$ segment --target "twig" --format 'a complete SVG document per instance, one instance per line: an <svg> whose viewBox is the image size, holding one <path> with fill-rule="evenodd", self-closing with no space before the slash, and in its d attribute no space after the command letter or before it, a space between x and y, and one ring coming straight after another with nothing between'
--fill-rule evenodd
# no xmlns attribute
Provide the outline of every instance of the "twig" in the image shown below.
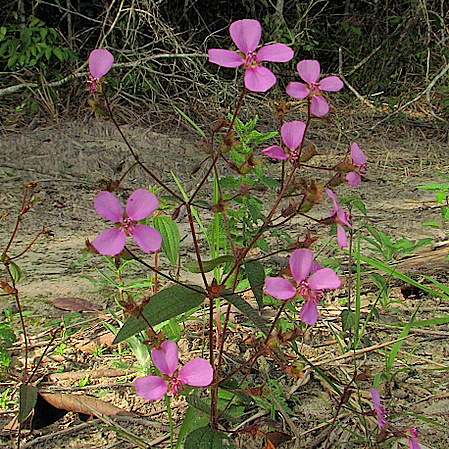
<svg viewBox="0 0 449 449"><path fill-rule="evenodd" d="M370 128L370 130L374 130L377 126L386 121L396 114L397 114L430 92L438 81L449 71L449 62L433 79L427 87L417 96L413 99L407 102L386 117L381 120Z"/></svg>
<svg viewBox="0 0 449 449"><path fill-rule="evenodd" d="M339 76L344 83L362 103L370 107L371 108L375 108L375 106L368 100L364 97L348 82L343 73L343 51L342 47L339 47Z"/></svg>

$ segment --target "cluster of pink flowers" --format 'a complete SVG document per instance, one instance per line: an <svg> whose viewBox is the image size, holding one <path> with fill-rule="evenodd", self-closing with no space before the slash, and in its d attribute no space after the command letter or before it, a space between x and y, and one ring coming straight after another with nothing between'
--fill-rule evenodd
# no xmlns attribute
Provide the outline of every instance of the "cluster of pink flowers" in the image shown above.
<svg viewBox="0 0 449 449"><path fill-rule="evenodd" d="M204 387L212 384L214 373L211 365L205 358L196 358L188 362L178 370L178 348L175 342L168 340L162 343L160 349L154 348L151 353L152 359L162 376L149 375L135 379L134 384L137 393L141 396L149 400L156 400L162 398L169 390L174 397L183 389L183 385L187 385L197 387Z"/></svg>
<svg viewBox="0 0 449 449"><path fill-rule="evenodd" d="M275 84L276 78L272 71L261 65L262 61L277 62L288 62L293 58L294 54L293 50L285 44L278 43L264 46L258 49L262 31L260 23L253 19L244 19L232 23L230 27L230 35L239 51L233 51L225 49L212 49L208 50L209 61L218 65L231 68L243 66L245 70L244 82L247 89L256 92L265 92ZM329 110L329 106L326 100L322 95L322 91L338 91L343 88L343 82L336 76L326 77L320 81L320 63L315 60L303 60L298 63L297 68L298 73L306 84L293 81L287 86L286 91L291 97L299 99L311 98L311 112L318 117L325 115Z"/></svg>
<svg viewBox="0 0 449 449"><path fill-rule="evenodd" d="M339 276L330 268L324 268L313 261L314 255L310 249L303 248L295 250L291 255L289 260L290 272L296 284L295 286L288 280L282 277L267 277L265 280L264 289L267 294L281 300L288 300L298 296L306 300L300 311L300 317L303 322L307 324L312 325L316 323L318 316L317 302L322 298L323 290L340 288L341 282Z"/></svg>

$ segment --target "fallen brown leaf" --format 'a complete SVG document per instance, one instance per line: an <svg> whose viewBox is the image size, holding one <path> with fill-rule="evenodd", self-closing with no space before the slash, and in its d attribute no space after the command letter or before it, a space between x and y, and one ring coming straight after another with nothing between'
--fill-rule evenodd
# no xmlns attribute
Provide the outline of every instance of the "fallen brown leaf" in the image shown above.
<svg viewBox="0 0 449 449"><path fill-rule="evenodd" d="M64 310L76 312L89 311L94 311L102 309L102 307L81 298L69 297L65 297L63 298L57 298L52 301L52 305L57 308Z"/></svg>

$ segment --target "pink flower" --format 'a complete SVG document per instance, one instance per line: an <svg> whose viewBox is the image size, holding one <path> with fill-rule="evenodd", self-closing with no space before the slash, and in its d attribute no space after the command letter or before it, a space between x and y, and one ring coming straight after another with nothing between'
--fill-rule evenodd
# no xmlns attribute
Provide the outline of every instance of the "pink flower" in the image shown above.
<svg viewBox="0 0 449 449"><path fill-rule="evenodd" d="M317 264L313 264L313 252L309 249L303 248L295 250L291 255L289 263L291 273L296 284L296 287L289 281L281 277L267 277L265 280L264 289L267 294L281 300L287 300L292 298L298 294L306 301L301 310L300 315L302 321L311 325L315 324L318 318L317 301L321 299L323 290L328 289L335 289L341 286L341 282L339 276L330 268L322 268ZM314 270L313 274L309 275Z"/></svg>
<svg viewBox="0 0 449 449"><path fill-rule="evenodd" d="M381 406L381 403L380 394L378 390L374 388L370 388L370 393L372 397L374 408L377 418L377 422L380 429L383 429L387 423L388 422L385 416L386 414L386 410L385 408Z"/></svg>
<svg viewBox="0 0 449 449"><path fill-rule="evenodd" d="M261 151L266 155L274 159L282 160L289 159L293 164L297 161L299 154L297 151L298 147L302 144L306 127L306 124L301 121L297 120L285 123L281 126L281 134L282 140L287 148L289 149L289 154L281 147L277 145L271 146Z"/></svg>
<svg viewBox="0 0 449 449"><path fill-rule="evenodd" d="M109 71L113 64L114 60L113 55L106 49L100 48L102 49L96 49L91 52L89 58L89 68L91 75L88 82L90 85L90 92L92 93L96 92L98 83L103 76Z"/></svg>
<svg viewBox="0 0 449 449"><path fill-rule="evenodd" d="M160 248L162 241L162 236L157 230L149 226L136 223L140 220L144 219L157 209L159 205L157 198L154 194L145 189L138 189L133 192L129 198L126 205L126 213L123 212L123 208L118 200L113 194L108 191L102 191L97 194L94 200L95 209L99 215L118 224L119 226L107 230L102 233L93 240L92 244L100 254L113 256L121 252L125 246L126 240L126 236L131 236L143 252L148 253L156 251Z"/></svg>
<svg viewBox="0 0 449 449"><path fill-rule="evenodd" d="M421 449L419 442L423 441L422 440L419 436L419 432L417 428L413 427L409 429L408 444L409 442L409 449Z"/></svg>
<svg viewBox="0 0 449 449"><path fill-rule="evenodd" d="M307 84L293 81L288 84L286 90L287 93L294 98L301 99L311 96L311 111L315 116L320 117L328 113L329 109L329 106L326 100L322 95L321 91L338 91L343 88L343 82L336 76L325 77L319 83L318 81L320 74L320 65L318 61L314 60L301 60L297 66L297 70L300 76Z"/></svg>
<svg viewBox="0 0 449 449"><path fill-rule="evenodd" d="M276 82L276 76L267 68L263 66L259 63L263 61L280 62L286 62L292 59L294 54L293 50L286 45L278 43L264 46L257 51L255 49L259 46L262 30L260 23L254 19L243 19L232 23L230 26L230 34L239 51L233 51L225 49L211 49L208 51L209 61L221 66L233 68L243 65L245 69L244 81L245 85L250 91L259 92L264 92L271 88Z"/></svg>
<svg viewBox="0 0 449 449"><path fill-rule="evenodd" d="M350 150L353 167L357 170L349 172L346 176L349 185L354 186L352 187L357 187L361 180L361 174L366 174L366 165L367 159L364 153L360 148L356 142L350 143Z"/></svg>
<svg viewBox="0 0 449 449"><path fill-rule="evenodd" d="M164 377L151 375L135 379L134 384L137 394L149 400L155 400L159 399L165 395L169 389L173 395L177 395L183 388L184 384L197 387L207 386L211 384L213 380L213 369L209 362L203 358L196 358L188 362L178 371L178 348L175 342L168 340L161 343L161 349L153 348L151 354L154 363Z"/></svg>
<svg viewBox="0 0 449 449"><path fill-rule="evenodd" d="M340 249L347 247L348 243L346 233L343 226L348 226L346 227L353 228L349 221L350 217L348 213L341 208L337 200L335 193L330 189L326 189L326 192L333 201L334 205L334 209L329 211L333 220L337 225L337 242Z"/></svg>

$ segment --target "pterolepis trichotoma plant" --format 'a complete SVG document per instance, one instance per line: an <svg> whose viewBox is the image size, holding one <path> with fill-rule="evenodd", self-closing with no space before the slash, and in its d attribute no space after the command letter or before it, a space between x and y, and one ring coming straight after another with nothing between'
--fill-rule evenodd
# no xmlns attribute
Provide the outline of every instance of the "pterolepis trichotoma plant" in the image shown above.
<svg viewBox="0 0 449 449"><path fill-rule="evenodd" d="M315 123L331 111L326 96L343 88L343 82L335 75L321 77L320 63L315 60L302 60L296 65L301 81L291 81L286 88L286 99L282 99L275 112L280 122L280 129L267 133L255 131L256 120L245 123L238 118L248 93L266 93L275 85L277 77L264 63L287 63L293 59L295 51L285 44L276 43L260 46L262 30L258 20L244 19L232 23L229 31L236 49L209 49L208 61L222 67L243 69L243 83L241 93L229 117L221 117L198 146L205 154L194 171L198 178L195 189L188 194L175 175L177 188L170 187L151 170L150 165L136 152L116 121L108 97L105 76L113 66L114 58L106 48L93 50L89 59L90 76L89 81L90 105L102 115L107 115L120 132L130 152L129 166L122 178L108 182L109 189L99 192L93 200L97 214L115 224L87 244L91 251L119 259L133 259L160 280L162 287L148 290L126 312L123 325L116 334L115 343L120 343L142 331L146 332L153 364L150 374L134 380L137 394L151 401L165 398L170 422L171 447L197 448L200 441L208 441L207 447L234 447L232 429L239 418L250 423L245 429L254 436L264 436L268 430L261 425L263 420L249 419L255 405L250 396L270 395L274 418L285 413L288 406L284 398L276 398L280 389L273 384L257 385L251 384L252 372L262 363L274 363L281 372L296 380L304 375L304 366L309 366L296 341L320 321L320 312L326 291L339 289L342 284L341 276L331 268L320 265L313 247L319 237L297 223L303 218L323 227L330 226L336 233L337 246L341 249L348 247L347 230L352 227L351 217L339 202L336 190L341 183L357 188L367 170L367 157L356 142L348 142L347 153L339 163L327 166L313 164L318 149L306 136ZM205 317L205 328L196 338L195 348L202 348L196 358L180 352L180 342L166 337L159 325L174 319L185 320L193 311L202 311ZM122 181L136 167L140 167L148 176L149 181L172 200L173 213L169 216L159 209L159 199L144 186L137 186L123 208L120 201ZM245 359L228 357L227 349L233 334L232 307L238 309L252 331L245 341L249 354ZM176 443L171 416L170 397L184 395L188 406ZM180 256L176 218L182 213L186 215L192 245L189 258ZM280 252L289 254L287 265L275 273L268 265L268 258ZM199 274L199 282L193 283L178 275L180 267ZM304 100L307 111L299 118L291 108L291 101ZM276 311L270 322L266 320L260 311L267 305ZM329 205L329 213L315 212L317 204ZM158 263L160 253L165 254L168 270ZM206 201L200 192L206 191L211 179L212 184ZM319 179L309 176L315 171L322 175ZM203 242L208 242L210 252L205 252ZM277 139L272 145L266 146L269 139ZM290 324L285 328L285 316Z"/></svg>

